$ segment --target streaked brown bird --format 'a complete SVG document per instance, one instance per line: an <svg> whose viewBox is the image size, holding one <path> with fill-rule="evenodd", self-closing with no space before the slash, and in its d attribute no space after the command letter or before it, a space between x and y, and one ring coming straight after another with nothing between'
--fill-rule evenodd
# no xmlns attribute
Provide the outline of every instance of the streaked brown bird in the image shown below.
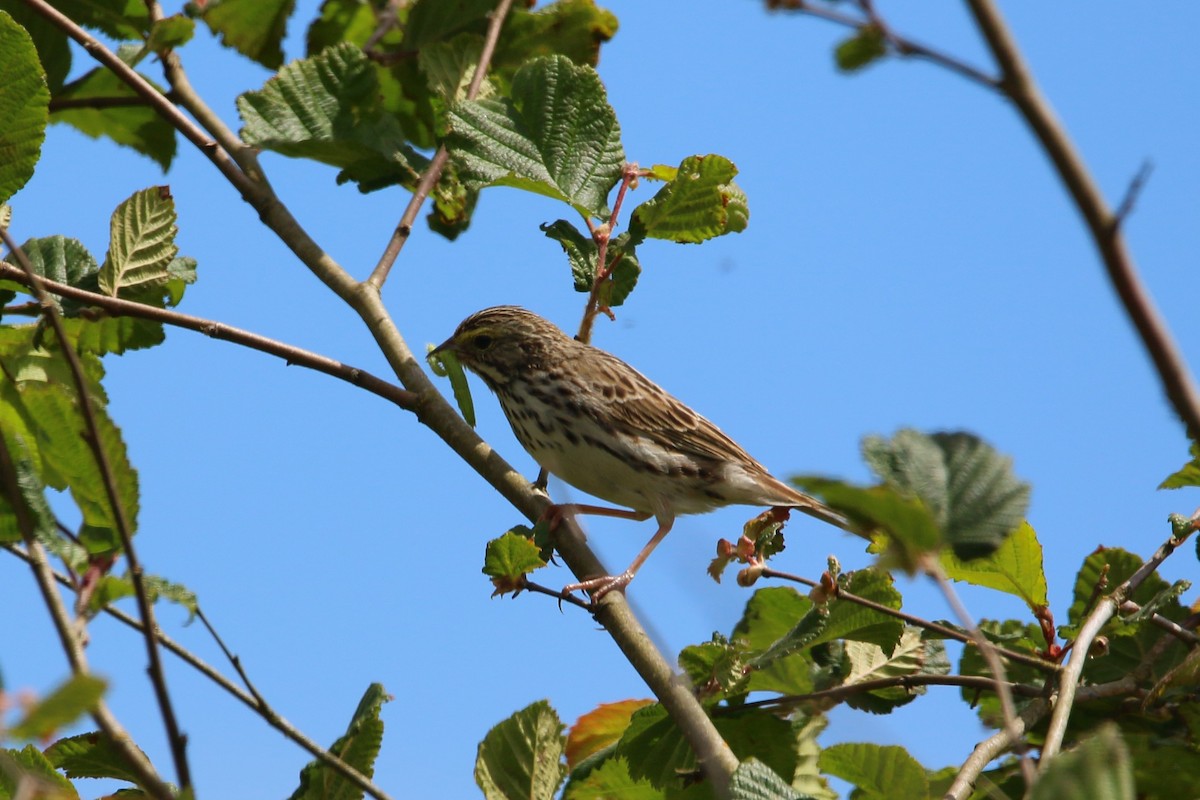
<svg viewBox="0 0 1200 800"><path fill-rule="evenodd" d="M611 590L625 587L653 550L669 532L677 515L703 513L730 504L794 508L842 527L846 522L817 500L779 481L720 429L617 357L571 338L547 320L518 306L498 306L471 314L435 352L452 351L461 363L478 375L496 395L517 439L539 465L575 488L631 511L576 504L558 506L559 513L589 513L643 520L653 516L660 527L623 574L595 578L567 586L564 591L587 590L595 600Z"/></svg>

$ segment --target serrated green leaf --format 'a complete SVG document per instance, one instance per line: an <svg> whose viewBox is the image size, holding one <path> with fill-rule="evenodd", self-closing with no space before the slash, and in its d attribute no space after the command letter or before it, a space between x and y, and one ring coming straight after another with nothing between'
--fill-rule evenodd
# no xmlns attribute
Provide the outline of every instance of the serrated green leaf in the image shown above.
<svg viewBox="0 0 1200 800"><path fill-rule="evenodd" d="M1200 486L1200 444L1192 442L1189 449L1192 458L1177 471L1164 479L1158 488L1163 489L1175 489L1187 486Z"/></svg>
<svg viewBox="0 0 1200 800"><path fill-rule="evenodd" d="M835 50L835 60L840 71L851 72L861 69L887 54L887 42L882 30L877 25L864 25L851 37L840 43Z"/></svg>
<svg viewBox="0 0 1200 800"><path fill-rule="evenodd" d="M948 550L941 554L942 566L947 576L953 580L987 587L1018 596L1033 609L1048 606L1048 590L1042 560L1042 548L1032 527L1025 521L1014 532L1006 538L998 549L989 555L966 561L960 559Z"/></svg>
<svg viewBox="0 0 1200 800"><path fill-rule="evenodd" d="M761 652L786 634L813 606L812 602L790 586L764 587L755 592L747 603L742 617L733 630L731 638L742 642L749 652ZM807 653L795 653L749 674L748 691L774 691L783 694L802 694L814 690L811 656Z"/></svg>
<svg viewBox="0 0 1200 800"><path fill-rule="evenodd" d="M71 677L48 695L37 702L9 732L12 737L18 739L45 739L61 728L73 722L82 715L95 709L107 686L105 681L92 675L80 674Z"/></svg>
<svg viewBox="0 0 1200 800"><path fill-rule="evenodd" d="M0 543L13 543L21 541L26 535L31 535L41 541L48 541L57 538L58 534L53 513L45 497L45 486L38 468L38 454L32 450L31 433L14 409L0 407L0 433L3 437L15 472L15 481L20 498L11 498L0 490ZM31 530L22 530L22 521L29 526ZM0 395L0 402L5 399L6 392ZM13 503L21 503L19 511Z"/></svg>
<svg viewBox="0 0 1200 800"><path fill-rule="evenodd" d="M54 5L60 12L81 25L97 29L113 38L127 40L141 39L147 34L150 25L147 7L142 0L55 0Z"/></svg>
<svg viewBox="0 0 1200 800"><path fill-rule="evenodd" d="M1101 548L1089 554L1077 574L1074 588L1073 601L1068 613L1069 625L1079 625L1093 606L1095 600L1109 593L1135 573L1144 563L1140 556L1120 548ZM1155 573L1147 577L1130 598L1141 605L1150 601L1157 595L1170 587L1161 576Z"/></svg>
<svg viewBox="0 0 1200 800"><path fill-rule="evenodd" d="M734 800L805 800L802 796L770 768L756 759L748 759L740 764L733 774L730 784L730 797Z"/></svg>
<svg viewBox="0 0 1200 800"><path fill-rule="evenodd" d="M540 226L544 234L561 245L569 263L576 291L588 293L592 290L595 278L595 269L599 257L597 245L591 237L584 234L568 221L559 219L553 223ZM608 245L606 258L610 272L609 278L600 286L599 301L605 307L617 307L622 304L636 285L641 269L633 246L626 235L612 239Z"/></svg>
<svg viewBox="0 0 1200 800"><path fill-rule="evenodd" d="M577 64L595 66L599 62L600 46L614 36L618 27L617 17L610 12L597 6L592 0L559 0L536 9L515 8L506 22L493 61L493 70L503 76L510 76L513 71L534 58L555 53L565 56Z"/></svg>
<svg viewBox="0 0 1200 800"><path fill-rule="evenodd" d="M49 122L68 124L92 138L107 137L117 144L134 150L152 159L166 172L172 164L176 151L175 131L173 126L148 106L139 104L103 107L88 107L88 101L104 98L132 99L137 97L136 93L109 69L100 67L88 72L64 87L55 97L55 101L62 104L51 113Z"/></svg>
<svg viewBox="0 0 1200 800"><path fill-rule="evenodd" d="M122 752L112 744L111 740L101 732L91 732L57 740L44 753L54 767L64 771L68 778L108 778L126 781L136 785L140 779L140 774L125 758Z"/></svg>
<svg viewBox="0 0 1200 800"><path fill-rule="evenodd" d="M361 699L344 734L328 750L368 778L374 774L374 764L381 746L384 726L380 716L382 705L392 699L379 684L371 684ZM312 760L301 770L299 786L289 800L328 800L332 798L356 798L362 796L362 790L319 760Z"/></svg>
<svg viewBox="0 0 1200 800"><path fill-rule="evenodd" d="M1001 545L1005 537L1020 525L1028 508L1030 487L1013 475L1011 462L973 434L960 432L925 434L906 428L889 440L868 436L863 443L864 458L885 482L901 492L919 497L932 513L945 541L961 560L987 555Z"/></svg>
<svg viewBox="0 0 1200 800"><path fill-rule="evenodd" d="M194 36L195 22L190 18L181 14L175 14L153 22L147 44L147 48L153 52L159 52L180 47L188 42Z"/></svg>
<svg viewBox="0 0 1200 800"><path fill-rule="evenodd" d="M1031 800L1134 800L1136 794L1130 757L1116 725L1106 725L1071 751L1062 753L1042 766L1041 773L1029 796Z"/></svg>
<svg viewBox="0 0 1200 800"><path fill-rule="evenodd" d="M348 42L324 49L317 55L288 64L259 91L246 92L236 102L245 125L241 133L246 142L292 157L307 158L341 168L338 181L355 180L363 190L414 181L427 162L406 143L406 135L396 117L383 108L376 70L359 47Z"/></svg>
<svg viewBox="0 0 1200 800"><path fill-rule="evenodd" d="M841 599L835 595L827 605L827 617L825 630L811 643L817 644L838 639L845 639L875 644L890 654L904 631L904 623L897 618L848 600ZM902 599L890 574L880 569L862 569L840 575L838 579L839 588L857 596L897 610L901 607Z"/></svg>
<svg viewBox="0 0 1200 800"><path fill-rule="evenodd" d="M88 610L94 614L124 598L134 596L136 591L130 579L126 576L119 576L108 574L103 576L97 581L94 589L89 599ZM109 549L116 549L110 543ZM91 543L94 548L98 543Z"/></svg>
<svg viewBox="0 0 1200 800"><path fill-rule="evenodd" d="M923 798L928 796L928 780L924 769L903 747L868 744L838 744L825 749L820 756L820 768L826 773L842 779L856 786L869 798Z"/></svg>
<svg viewBox="0 0 1200 800"><path fill-rule="evenodd" d="M194 592L182 584L170 581L160 576L152 575L144 575L143 581L150 602L156 602L161 599L174 603L184 608L188 613L188 618L184 624L191 624L198 612L198 599Z"/></svg>
<svg viewBox="0 0 1200 800"><path fill-rule="evenodd" d="M920 630L913 628L907 628L890 654L875 644L853 641L846 642L845 653L851 669L842 685L853 685L875 680L915 675L925 671L928 643L922 640ZM910 689L902 687L877 689L848 697L846 702L850 707L874 713L889 713L896 708L910 702L925 691L923 686Z"/></svg>
<svg viewBox="0 0 1200 800"><path fill-rule="evenodd" d="M522 576L546 565L539 548L531 538L532 532L528 535L517 532L509 531L500 537L489 541L486 548L483 573L493 579L499 590L502 583L506 588L502 591L509 591Z"/></svg>
<svg viewBox="0 0 1200 800"><path fill-rule="evenodd" d="M788 632L771 644L762 652L748 661L748 668L759 670L769 667L777 661L815 643L821 636L828 622L828 614L824 607L812 607L798 620Z"/></svg>
<svg viewBox="0 0 1200 800"><path fill-rule="evenodd" d="M451 152L459 167L459 175L469 188L504 185L516 187L567 202L586 218L608 216L607 195L620 178L625 158L616 117L607 101L605 90L594 70L585 66L577 67L562 55L536 59L520 69L513 78L511 99L470 101L457 104L449 113Z"/></svg>
<svg viewBox="0 0 1200 800"><path fill-rule="evenodd" d="M431 43L444 40L484 22L487 16L494 8L494 0L416 0L409 11L405 26L403 43L407 49L418 50Z"/></svg>
<svg viewBox="0 0 1200 800"><path fill-rule="evenodd" d="M564 793L564 800L605 800L609 798L620 798L620 800L661 800L665 796L646 779L635 779L630 775L627 761L622 758L609 758L588 773L586 777L578 781L573 780L568 785Z"/></svg>
<svg viewBox="0 0 1200 800"><path fill-rule="evenodd" d="M810 800L838 800L839 796L829 785L828 781L820 774L819 759L821 747L817 741L828 725L828 719L819 713L807 718L802 714L794 714L792 720L797 756L797 766L792 779L792 786Z"/></svg>
<svg viewBox="0 0 1200 800"><path fill-rule="evenodd" d="M479 745L475 768L475 780L487 800L552 800L567 773L563 757L565 744L564 727L553 708L545 700L534 703L493 727Z"/></svg>
<svg viewBox="0 0 1200 800"><path fill-rule="evenodd" d="M49 280L77 287L83 279L96 273L99 268L94 258L82 243L75 239L57 235L48 237L28 239L21 247L35 273Z"/></svg>
<svg viewBox="0 0 1200 800"><path fill-rule="evenodd" d="M79 796L75 788L65 777L58 773L39 749L31 744L20 750L12 749L0 750L0 797L17 799L31 796L56 800L77 800Z"/></svg>
<svg viewBox="0 0 1200 800"><path fill-rule="evenodd" d="M632 214L631 227L635 241L645 236L685 243L698 243L724 234L740 232L747 226L749 213L747 199L744 193L733 181L738 169L725 157L714 155L685 157L672 178L649 200L638 206Z"/></svg>
<svg viewBox="0 0 1200 800"><path fill-rule="evenodd" d="M432 93L450 105L466 99L467 90L476 70L483 46L483 37L476 34L463 33L448 41L435 42L420 49L418 56L418 65L427 82ZM489 82L485 80L481 86L481 97L487 97L492 93Z"/></svg>
<svg viewBox="0 0 1200 800"><path fill-rule="evenodd" d="M287 21L294 9L295 0L209 0L204 4L201 16L214 34L219 34L221 43L270 69L278 69L283 62L282 41L286 34Z"/></svg>
<svg viewBox="0 0 1200 800"><path fill-rule="evenodd" d="M50 95L46 83L46 78L34 44L28 33L6 12L0 11L0 91L0 154L0 203L4 203L28 182L39 158L47 124Z"/></svg>
<svg viewBox="0 0 1200 800"><path fill-rule="evenodd" d="M174 241L177 231L174 203L167 187L159 186L138 191L119 205L112 215L110 243L109 249L98 276L100 291L113 297L124 296L151 287L162 286L172 277L166 269L179 251Z"/></svg>
<svg viewBox="0 0 1200 800"><path fill-rule="evenodd" d="M809 493L817 496L827 504L847 517L858 529L878 535L886 535L889 560L909 572L917 568L925 554L937 550L942 543L941 534L933 515L920 498L905 495L889 486L862 487L818 476L796 476L791 481Z"/></svg>
<svg viewBox="0 0 1200 800"><path fill-rule="evenodd" d="M71 52L69 42L65 33L20 0L0 0L0 10L7 12L29 35L35 46L46 76L46 82L52 96L61 89L71 67ZM0 220L0 226L7 227L7 223Z"/></svg>
<svg viewBox="0 0 1200 800"><path fill-rule="evenodd" d="M680 667L687 676L698 694L707 699L731 695L743 694L749 690L748 682L751 674L747 668L747 659L749 652L741 640L729 641L714 633L712 641L686 647L680 653L677 660Z"/></svg>

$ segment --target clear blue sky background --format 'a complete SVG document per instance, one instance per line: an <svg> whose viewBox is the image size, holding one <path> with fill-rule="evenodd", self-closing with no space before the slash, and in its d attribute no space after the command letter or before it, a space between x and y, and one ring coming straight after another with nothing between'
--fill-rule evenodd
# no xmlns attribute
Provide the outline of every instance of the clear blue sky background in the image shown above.
<svg viewBox="0 0 1200 800"><path fill-rule="evenodd" d="M1099 544L1150 554L1167 535L1167 512L1190 512L1196 497L1154 490L1187 457L1187 443L1066 195L1016 114L999 97L927 63L885 61L854 77L836 73L830 52L847 32L812 18L768 14L759 3L612 1L622 27L599 64L630 160L674 164L689 154L717 152L735 161L752 210L748 231L700 246L645 245L640 285L614 325L601 321L594 338L710 417L780 476L814 472L865 480L859 438L904 427L973 430L1013 457L1017 473L1034 484L1030 519L1043 542L1053 608L1063 622L1078 564ZM170 330L166 346L107 360L110 401L142 480L139 550L150 571L189 585L264 694L286 718L326 745L341 733L366 685L378 680L394 695L376 779L397 797L474 797L474 747L491 725L536 699L549 698L568 724L599 703L648 694L610 640L586 615L541 598L493 599L481 569L484 544L520 517L410 416L351 386L191 332ZM1002 4L1040 82L1114 204L1147 158L1156 168L1126 229L1139 266L1192 363L1200 360L1194 325L1200 228L1199 6L1073 2ZM179 207L181 252L199 260L199 277L180 310L257 331L387 375L366 331L262 226L203 157L186 145L169 176L132 153L55 126L34 179L14 200L16 238L65 233L103 256L111 210L134 190L167 181ZM466 314L490 304L521 303L570 328L583 308L559 249L536 226L569 215L549 200L494 189L484 194L472 229L452 245L420 228L404 252L384 297L413 349L443 340ZM169 677L201 797L253 798L289 795L308 756L170 656ZM629 592L667 652L732 629L750 592L704 576L717 537L734 537L753 510L739 508L681 520ZM334 170L270 155L263 157L277 190L316 239L357 276L367 276L408 198L397 190L367 195L334 184ZM961 762L984 731L952 689L937 689L899 713L881 718L839 709L824 740L900 743L931 769ZM8 689L50 690L68 672L26 566L0 558L0 663ZM112 706L163 771L172 772L137 637L104 618L92 625L92 666L112 679ZM990 70L979 39L958 3L879 3L897 30ZM200 36L181 53L200 92L235 127L234 96L262 85L269 73ZM808 520L794 520L780 567L817 577L831 553L851 568L870 564L859 543ZM613 568L625 564L652 532L652 523L588 521L593 543ZM529 474L536 473L485 390L475 383L480 433ZM176 608L161 609L164 630L229 672L207 634ZM900 579L908 611L936 619L950 613L924 583ZM1019 601L963 590L977 617L1026 617ZM286 54L298 58L316 0L300 1ZM1193 555L1182 551L1163 570L1167 578L1196 577ZM559 568L539 577L566 583Z"/></svg>

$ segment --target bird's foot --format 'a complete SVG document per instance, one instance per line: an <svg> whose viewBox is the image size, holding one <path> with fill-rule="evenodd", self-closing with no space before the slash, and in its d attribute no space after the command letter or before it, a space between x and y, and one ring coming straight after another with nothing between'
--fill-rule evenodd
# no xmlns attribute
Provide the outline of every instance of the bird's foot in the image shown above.
<svg viewBox="0 0 1200 800"><path fill-rule="evenodd" d="M601 576L565 586L562 590L564 594L570 594L576 591L584 591L590 594L593 605L611 591L618 590L622 591L632 581L634 574L631 570L612 576Z"/></svg>

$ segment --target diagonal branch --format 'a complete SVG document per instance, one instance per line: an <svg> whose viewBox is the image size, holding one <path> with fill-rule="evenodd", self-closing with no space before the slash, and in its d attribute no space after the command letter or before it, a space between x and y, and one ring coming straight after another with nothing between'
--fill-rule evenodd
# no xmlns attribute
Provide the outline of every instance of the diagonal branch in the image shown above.
<svg viewBox="0 0 1200 800"><path fill-rule="evenodd" d="M42 287L50 294L70 299L102 309L112 316L140 318L198 332L213 338L232 342L283 359L289 365L303 366L350 383L385 399L407 410L416 411L420 408L418 396L361 369L289 344L218 322L140 303L84 290L42 278ZM0 261L0 279L12 280L30 286L32 282L24 271Z"/></svg>
<svg viewBox="0 0 1200 800"><path fill-rule="evenodd" d="M1110 210L1100 190L1049 103L1042 94L1012 35L992 0L967 0L968 6L1002 72L1001 89L1012 101L1041 144L1084 219L1114 288L1154 364L1169 400L1184 424L1188 435L1193 441L1200 441L1200 394L1178 348L1139 275L1121 229L1121 217Z"/></svg>
<svg viewBox="0 0 1200 800"><path fill-rule="evenodd" d="M149 663L149 674L166 730L181 789L188 793L191 788L190 770L186 754L186 740L178 726L153 632L156 628L153 610L144 582L142 568L132 542L132 526L120 497L111 463L102 445L92 400L78 355L66 335L57 308L50 300L37 274L25 254L12 239L7 228L0 227L0 238L26 274L35 297L42 305L44 318L48 320L56 335L60 349L67 363L74 382L80 411L86 430L85 438L101 477L123 551L129 563L130 577L134 587L141 618L146 631L144 637Z"/></svg>

